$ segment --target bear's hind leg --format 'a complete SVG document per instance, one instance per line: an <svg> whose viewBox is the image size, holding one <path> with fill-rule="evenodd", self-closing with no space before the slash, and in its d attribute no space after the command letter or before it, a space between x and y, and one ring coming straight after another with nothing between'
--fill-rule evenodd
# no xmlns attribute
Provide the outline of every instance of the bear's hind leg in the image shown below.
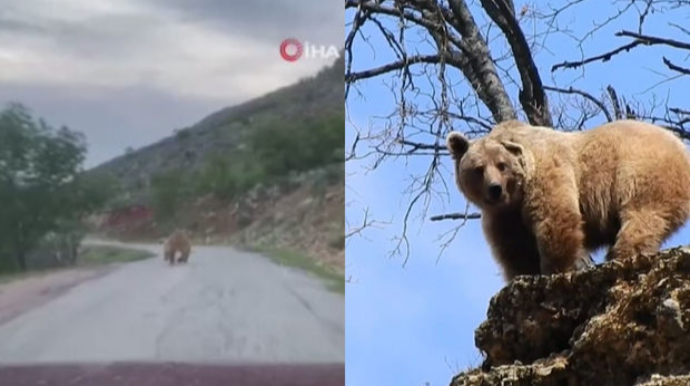
<svg viewBox="0 0 690 386"><path fill-rule="evenodd" d="M606 256L606 261L630 258L637 255L657 252L666 238L667 238L681 226L683 221L669 221L661 216L656 212L652 210L642 210L638 211L629 211L621 216L622 217L621 228L618 233L615 244L611 247Z"/></svg>
<svg viewBox="0 0 690 386"><path fill-rule="evenodd" d="M188 257L189 257L189 253L188 251L184 251L183 253L182 251L179 261L181 263L187 263Z"/></svg>

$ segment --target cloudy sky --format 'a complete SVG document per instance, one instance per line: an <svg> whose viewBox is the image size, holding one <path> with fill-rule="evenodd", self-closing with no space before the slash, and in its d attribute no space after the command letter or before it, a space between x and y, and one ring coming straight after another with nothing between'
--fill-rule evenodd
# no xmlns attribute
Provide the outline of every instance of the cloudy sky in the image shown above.
<svg viewBox="0 0 690 386"><path fill-rule="evenodd" d="M344 19L342 2L334 0L259 0L238 2L219 0L0 0L0 105L16 100L24 104L53 126L65 125L86 134L90 147L86 166L92 166L121 154L128 145L136 148L169 135L174 129L191 125L215 110L251 99L313 74L329 62L325 60L300 60L294 63L283 61L279 54L280 41L290 37L316 44L341 46L344 38Z"/></svg>

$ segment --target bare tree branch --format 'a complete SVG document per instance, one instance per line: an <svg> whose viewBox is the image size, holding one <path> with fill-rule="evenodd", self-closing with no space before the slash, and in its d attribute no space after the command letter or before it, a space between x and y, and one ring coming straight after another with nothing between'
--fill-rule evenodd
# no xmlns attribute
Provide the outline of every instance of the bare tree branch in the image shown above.
<svg viewBox="0 0 690 386"><path fill-rule="evenodd" d="M401 144L409 146L414 150L422 149L433 150L440 152L445 151L447 147L437 144L432 144L418 143L400 139L397 142Z"/></svg>
<svg viewBox="0 0 690 386"><path fill-rule="evenodd" d="M480 219L482 214L478 213L472 213L468 214L464 213L452 213L448 214L438 215L430 217L430 221L454 220L467 220Z"/></svg>
<svg viewBox="0 0 690 386"><path fill-rule="evenodd" d="M614 35L619 37L623 36L628 37L632 37L643 44L648 45L654 45L658 44L667 45L672 47L681 49L690 50L690 43L681 42L676 40L657 37L646 35L641 34L629 31L623 30Z"/></svg>
<svg viewBox="0 0 690 386"><path fill-rule="evenodd" d="M681 42L676 40L645 35L629 31L623 30L614 35L618 37L632 37L636 39L632 42L615 49L599 55L586 59L580 61L564 62L552 66L552 72L560 68L575 68L580 67L592 62L598 61L607 62L615 55L619 54L624 51L627 52L640 45L665 45L676 48L690 50L690 43Z"/></svg>
<svg viewBox="0 0 690 386"><path fill-rule="evenodd" d="M690 110L687 110L679 108L670 108L669 111L675 114L684 115L689 115L690 117Z"/></svg>
<svg viewBox="0 0 690 386"><path fill-rule="evenodd" d="M515 16L514 11L505 0L481 0L482 4L487 13L503 32L511 47L514 59L521 77L522 85L519 95L519 99L531 124L541 126L549 127L553 126L547 99L538 70L533 58L530 48Z"/></svg>
<svg viewBox="0 0 690 386"><path fill-rule="evenodd" d="M670 69L685 75L690 75L690 69L681 67L674 64L668 59L665 57L663 57L663 61L666 66Z"/></svg>
<svg viewBox="0 0 690 386"><path fill-rule="evenodd" d="M551 71L553 72L560 68L564 68L569 69L577 68L593 62L600 61L605 62L609 61L612 57L624 51L628 51L643 43L640 41L636 41L599 55L579 61L566 61L552 66Z"/></svg>
<svg viewBox="0 0 690 386"><path fill-rule="evenodd" d="M601 101L590 94L584 91L573 88L572 86L567 89L560 88L549 86L544 86L545 90L568 94L575 94L580 95L592 102L606 115L607 121L611 122L613 119L610 113L602 101Z"/></svg>
<svg viewBox="0 0 690 386"><path fill-rule="evenodd" d="M403 69L410 65L422 63L427 63L436 64L440 63L441 59L439 55L427 55L423 56L417 56L409 57L403 60L388 64L383 66L368 70L355 73L349 73L345 75L345 83L352 83L360 80L375 77L390 72Z"/></svg>
<svg viewBox="0 0 690 386"><path fill-rule="evenodd" d="M346 233L345 238L346 240L351 238L353 236L362 234L362 232L370 228L377 227L386 223L380 221L374 220L369 218L369 209L367 208L364 212L364 217L361 225L351 229L350 231Z"/></svg>
<svg viewBox="0 0 690 386"><path fill-rule="evenodd" d="M622 119L623 116L622 111L620 107L619 100L616 92L614 88L610 85L608 85L607 88L607 92L608 92L611 99L614 110L614 113L615 119Z"/></svg>
<svg viewBox="0 0 690 386"><path fill-rule="evenodd" d="M442 240L446 234L452 234L446 241L441 244L441 247L438 255L436 261L437 265L444 251L449 247L451 243L455 238L460 229L464 227L468 223L466 222L470 219L470 215L468 214L469 208L469 203L467 201L463 221L459 225L455 227L451 230L439 236L439 240Z"/></svg>

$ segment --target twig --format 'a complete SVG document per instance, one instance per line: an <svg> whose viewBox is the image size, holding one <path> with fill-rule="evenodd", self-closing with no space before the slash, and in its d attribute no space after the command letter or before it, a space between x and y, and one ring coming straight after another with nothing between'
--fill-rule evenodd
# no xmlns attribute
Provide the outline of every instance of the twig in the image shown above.
<svg viewBox="0 0 690 386"><path fill-rule="evenodd" d="M623 115L620 107L620 103L616 92L614 88L610 85L607 86L607 91L609 94L610 98L611 98L614 111L614 115L616 119L621 119Z"/></svg>
<svg viewBox="0 0 690 386"><path fill-rule="evenodd" d="M670 69L685 75L690 75L690 69L681 67L674 64L668 59L665 57L663 57L663 61L666 66Z"/></svg>
<svg viewBox="0 0 690 386"><path fill-rule="evenodd" d="M615 34L615 36L619 37L623 36L628 37L632 37L636 39L640 42L647 45L654 45L658 44L667 45L676 48L690 50L690 43L687 43L675 40L645 35L629 31L624 30Z"/></svg>
<svg viewBox="0 0 690 386"><path fill-rule="evenodd" d="M584 91L573 88L572 86L567 89L565 89L549 86L544 86L545 90L568 94L575 94L580 95L594 103L605 115L608 121L610 122L613 120L608 110L602 101L601 101L590 94Z"/></svg>
<svg viewBox="0 0 690 386"><path fill-rule="evenodd" d="M551 71L553 72L560 68L577 68L585 65L589 63L601 60L602 62L606 62L610 60L613 56L618 54L624 51L628 51L643 43L640 41L635 41L625 45L603 54L599 55L579 61L575 61L571 62L567 61L552 66Z"/></svg>
<svg viewBox="0 0 690 386"><path fill-rule="evenodd" d="M346 233L345 237L346 241L355 235L360 235L366 229L370 228L374 228L382 224L386 224L384 222L373 220L369 220L369 210L367 207L364 212L364 218L361 226L353 228L353 229Z"/></svg>
<svg viewBox="0 0 690 386"><path fill-rule="evenodd" d="M690 115L690 110L687 110L679 108L669 108L669 111L675 114L684 115Z"/></svg>
<svg viewBox="0 0 690 386"><path fill-rule="evenodd" d="M614 34L618 37L632 37L636 39L632 42L608 52L580 61L569 62L567 61L554 65L551 70L553 72L560 68L577 68L589 63L601 60L603 62L609 61L613 56L624 51L629 51L633 48L640 45L667 45L676 48L690 50L690 43L687 43L675 40L646 35L624 30Z"/></svg>

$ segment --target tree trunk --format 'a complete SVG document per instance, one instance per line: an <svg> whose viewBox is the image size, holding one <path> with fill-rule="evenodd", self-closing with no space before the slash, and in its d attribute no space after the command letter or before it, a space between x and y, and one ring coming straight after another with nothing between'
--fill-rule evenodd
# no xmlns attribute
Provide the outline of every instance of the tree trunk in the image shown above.
<svg viewBox="0 0 690 386"><path fill-rule="evenodd" d="M69 246L68 246L70 258L70 263L71 265L75 265L78 259L79 247L80 242L76 235L69 235L68 240Z"/></svg>
<svg viewBox="0 0 690 386"><path fill-rule="evenodd" d="M21 271L23 271L23 272L27 270L26 253L24 249L22 248L16 248L16 253L17 263Z"/></svg>

